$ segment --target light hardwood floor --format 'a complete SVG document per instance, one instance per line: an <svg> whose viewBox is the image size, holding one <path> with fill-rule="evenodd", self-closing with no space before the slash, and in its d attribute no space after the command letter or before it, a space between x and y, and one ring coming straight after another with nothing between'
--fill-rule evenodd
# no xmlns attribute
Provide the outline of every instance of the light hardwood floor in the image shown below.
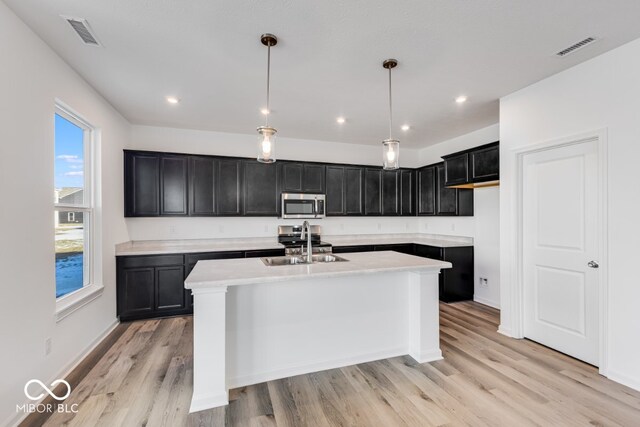
<svg viewBox="0 0 640 427"><path fill-rule="evenodd" d="M554 426L607 425L640 426L640 393L600 377L595 368L530 341L510 339L497 333L499 311L476 303L441 304L441 344L445 360L419 365L409 357L399 357L279 380L231 390L229 406L189 415L192 379L192 317L183 317L135 322L125 325L113 345L77 385L66 403L80 403L77 415L55 414L46 421L47 426L245 426L421 426L462 425L487 426Z"/></svg>

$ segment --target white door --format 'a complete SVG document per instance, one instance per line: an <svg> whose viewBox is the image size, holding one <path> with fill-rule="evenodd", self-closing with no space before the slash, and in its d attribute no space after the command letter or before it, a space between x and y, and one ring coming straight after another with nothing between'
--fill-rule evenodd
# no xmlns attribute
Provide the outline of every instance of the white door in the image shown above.
<svg viewBox="0 0 640 427"><path fill-rule="evenodd" d="M598 150L597 139L571 145L554 148L525 155L523 159L523 236L524 322L524 336L559 351L597 366L599 361L598 340L599 317L598 298L599 292L598 257L600 245L598 234L600 220L598 210L599 188Z"/></svg>

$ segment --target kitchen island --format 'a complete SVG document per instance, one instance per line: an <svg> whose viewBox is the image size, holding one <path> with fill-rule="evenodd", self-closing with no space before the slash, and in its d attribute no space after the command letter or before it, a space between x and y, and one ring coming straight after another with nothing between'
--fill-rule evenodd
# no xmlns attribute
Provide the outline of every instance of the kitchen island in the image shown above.
<svg viewBox="0 0 640 427"><path fill-rule="evenodd" d="M228 404L228 389L296 375L408 354L420 363L442 359L439 343L438 293L438 275L441 269L451 268L451 263L389 251L343 254L347 261L279 266L266 266L261 259L235 259L199 261L185 281L185 287L193 292L194 300L194 373L193 394L190 411L194 412Z"/></svg>

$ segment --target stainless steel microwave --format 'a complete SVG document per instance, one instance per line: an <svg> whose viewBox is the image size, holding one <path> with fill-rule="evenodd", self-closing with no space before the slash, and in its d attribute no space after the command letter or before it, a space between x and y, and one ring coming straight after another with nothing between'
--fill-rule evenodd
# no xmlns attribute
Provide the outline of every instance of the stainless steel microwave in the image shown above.
<svg viewBox="0 0 640 427"><path fill-rule="evenodd" d="M325 218L325 200L326 198L324 194L289 193L282 193L281 200L281 218L295 218L302 219L306 218L310 219L317 218Z"/></svg>

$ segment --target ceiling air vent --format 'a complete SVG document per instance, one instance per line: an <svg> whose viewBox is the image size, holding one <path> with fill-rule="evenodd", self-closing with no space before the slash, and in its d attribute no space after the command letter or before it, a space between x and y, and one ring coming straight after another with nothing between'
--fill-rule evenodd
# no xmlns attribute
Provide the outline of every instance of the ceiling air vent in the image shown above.
<svg viewBox="0 0 640 427"><path fill-rule="evenodd" d="M78 35L85 44L93 46L100 46L100 44L90 28L88 23L85 19L79 18L75 18L66 16L62 16L63 19L68 22L73 29Z"/></svg>
<svg viewBox="0 0 640 427"><path fill-rule="evenodd" d="M589 37L585 39L566 48L556 53L557 56L562 57L566 56L596 41L597 39L593 37Z"/></svg>

